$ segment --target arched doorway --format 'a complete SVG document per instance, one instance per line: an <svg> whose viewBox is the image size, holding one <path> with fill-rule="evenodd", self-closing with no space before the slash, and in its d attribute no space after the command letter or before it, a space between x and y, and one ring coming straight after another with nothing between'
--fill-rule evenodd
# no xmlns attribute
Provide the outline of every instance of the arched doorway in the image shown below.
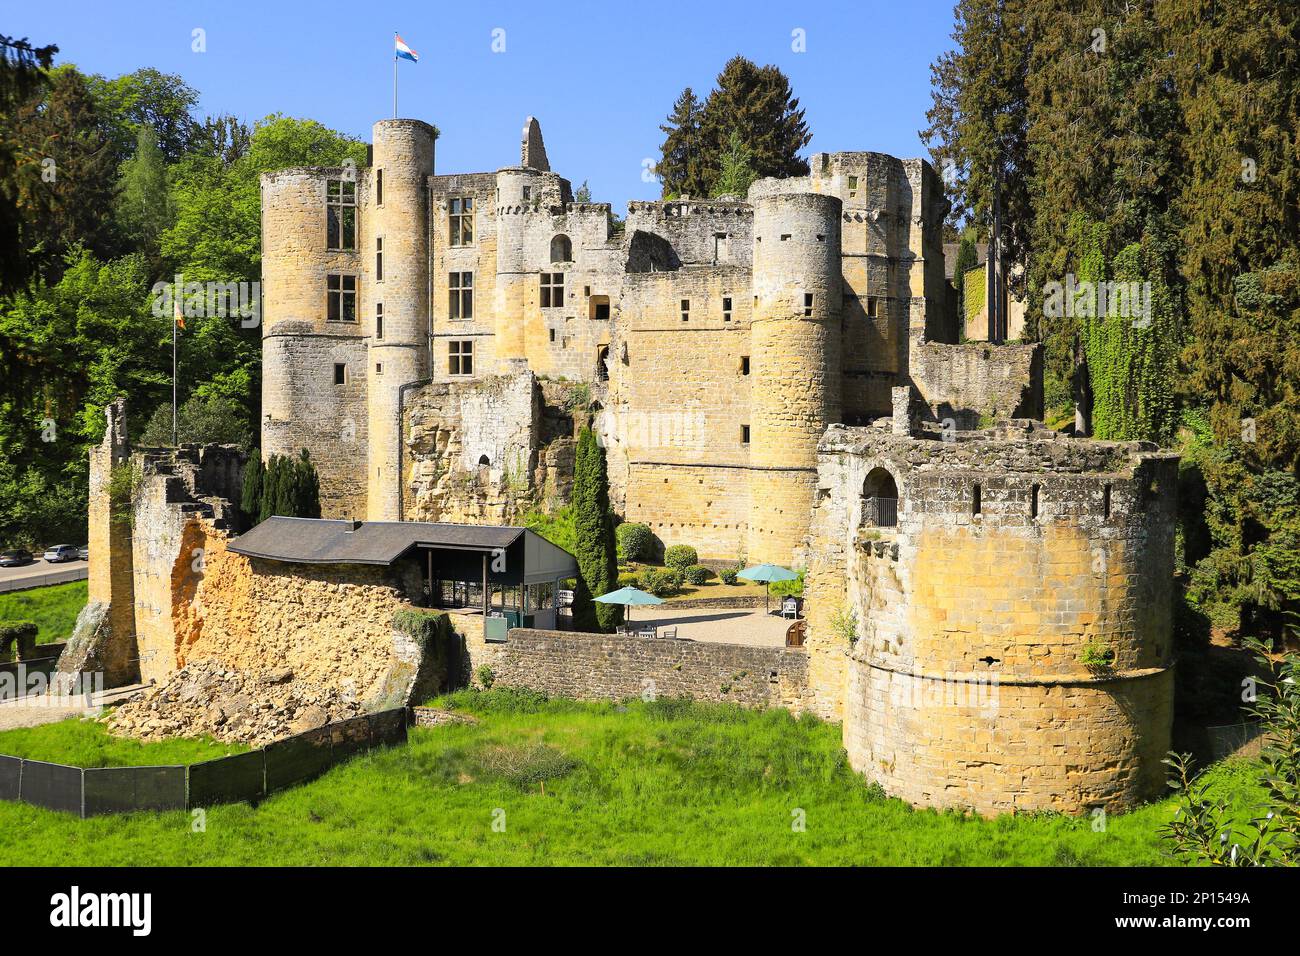
<svg viewBox="0 0 1300 956"><path fill-rule="evenodd" d="M863 515L864 523L877 527L896 527L897 521L898 488L893 475L884 467L876 467L869 472L863 484Z"/></svg>

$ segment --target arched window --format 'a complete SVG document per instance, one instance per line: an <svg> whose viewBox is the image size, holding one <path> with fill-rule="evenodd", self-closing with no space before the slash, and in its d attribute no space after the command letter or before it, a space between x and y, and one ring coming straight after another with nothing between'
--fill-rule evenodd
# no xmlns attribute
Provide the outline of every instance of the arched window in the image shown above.
<svg viewBox="0 0 1300 956"><path fill-rule="evenodd" d="M867 524L877 527L895 527L897 523L897 509L898 493L896 481L890 472L882 467L876 467L868 474L864 482L863 491L863 510L864 520Z"/></svg>
<svg viewBox="0 0 1300 956"><path fill-rule="evenodd" d="M572 261L572 247L570 239L562 233L552 238L550 245L550 261L554 263Z"/></svg>
<svg viewBox="0 0 1300 956"><path fill-rule="evenodd" d="M486 467L490 465L490 461L488 455L481 455L478 461L478 465Z"/></svg>

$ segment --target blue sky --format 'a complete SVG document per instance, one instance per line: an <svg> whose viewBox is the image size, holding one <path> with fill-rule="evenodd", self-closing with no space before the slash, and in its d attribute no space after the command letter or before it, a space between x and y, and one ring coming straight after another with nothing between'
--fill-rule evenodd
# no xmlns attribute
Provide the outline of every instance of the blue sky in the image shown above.
<svg viewBox="0 0 1300 956"><path fill-rule="evenodd" d="M835 0L819 3L716 0L627 2L333 2L298 3L195 0L149 4L133 0L10 4L4 19L4 32L60 46L59 60L109 77L145 66L179 74L200 93L203 113L230 112L250 122L272 112L311 118L369 141L371 124L392 112L392 35L395 30L420 54L420 63L400 62L399 112L440 126L436 165L439 173L491 170L517 162L520 132L526 115L540 119L552 167L576 184L589 180L594 198L622 208L627 200L658 197L658 185L641 181L642 161L657 156L661 123L683 87L691 85L702 98L727 59L737 53L781 67L789 76L815 136L807 152L870 148L902 156L926 155L917 133L929 104L929 64L950 45L952 0ZM206 53L192 52L192 30L206 31ZM792 51L794 30L804 30L806 53ZM495 29L504 30L505 52L492 52Z"/></svg>

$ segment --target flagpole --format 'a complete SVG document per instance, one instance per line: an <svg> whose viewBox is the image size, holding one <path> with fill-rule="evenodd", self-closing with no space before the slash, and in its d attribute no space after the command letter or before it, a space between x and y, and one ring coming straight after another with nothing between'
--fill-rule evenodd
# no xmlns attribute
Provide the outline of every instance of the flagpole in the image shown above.
<svg viewBox="0 0 1300 956"><path fill-rule="evenodd" d="M393 119L397 118L398 101L397 98L397 79L398 59L396 51L396 43L397 33L395 32L393 63Z"/></svg>

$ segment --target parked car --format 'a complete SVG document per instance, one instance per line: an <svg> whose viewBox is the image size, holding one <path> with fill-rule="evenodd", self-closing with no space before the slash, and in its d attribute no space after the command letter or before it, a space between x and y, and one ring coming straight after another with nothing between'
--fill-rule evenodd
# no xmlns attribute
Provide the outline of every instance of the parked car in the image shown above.
<svg viewBox="0 0 1300 956"><path fill-rule="evenodd" d="M0 567L14 567L23 566L32 563L34 559L31 552L21 549L16 549L0 552Z"/></svg>
<svg viewBox="0 0 1300 956"><path fill-rule="evenodd" d="M89 557L89 549L88 545L78 548L78 556L80 560L88 561Z"/></svg>
<svg viewBox="0 0 1300 956"><path fill-rule="evenodd" d="M79 556L79 549L74 546L66 544L61 544L46 549L43 555L43 560L49 563L59 563L77 560Z"/></svg>

